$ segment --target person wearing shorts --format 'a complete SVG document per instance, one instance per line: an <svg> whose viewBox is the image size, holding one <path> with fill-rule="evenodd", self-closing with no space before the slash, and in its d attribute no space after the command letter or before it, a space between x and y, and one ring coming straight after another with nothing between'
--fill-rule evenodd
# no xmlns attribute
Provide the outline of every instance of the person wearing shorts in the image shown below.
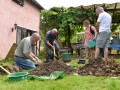
<svg viewBox="0 0 120 90"><path fill-rule="evenodd" d="M99 16L97 20L96 27L97 31L98 29L99 31L96 41L96 47L95 54L95 58L99 58L98 57L100 53L100 48L104 48L104 58L108 58L108 49L110 42L111 32L110 27L112 20L111 16L106 12L104 10L102 7L98 7L96 10L96 13L100 15Z"/></svg>

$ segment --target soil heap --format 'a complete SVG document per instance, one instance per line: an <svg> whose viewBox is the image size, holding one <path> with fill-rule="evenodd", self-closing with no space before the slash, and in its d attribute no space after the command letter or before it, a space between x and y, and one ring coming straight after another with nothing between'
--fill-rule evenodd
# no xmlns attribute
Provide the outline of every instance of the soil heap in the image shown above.
<svg viewBox="0 0 120 90"><path fill-rule="evenodd" d="M42 76L49 76L52 72L57 71L62 71L67 74L72 74L75 70L71 67L69 66L65 63L63 61L57 60L58 61L54 61L47 63L43 63L36 68L36 69L29 72L31 75Z"/></svg>
<svg viewBox="0 0 120 90"><path fill-rule="evenodd" d="M116 63L115 60L108 59L108 60L103 59L99 58L97 59L91 59L90 58L89 63L82 67L79 67L78 72L78 74L82 75L86 75L101 76L106 76L115 77L120 76L120 65L117 61Z"/></svg>
<svg viewBox="0 0 120 90"><path fill-rule="evenodd" d="M11 66L3 65L0 64L1 66L11 73L15 72L19 72L23 70L15 66ZM3 70L0 68L0 75L6 75L7 73Z"/></svg>

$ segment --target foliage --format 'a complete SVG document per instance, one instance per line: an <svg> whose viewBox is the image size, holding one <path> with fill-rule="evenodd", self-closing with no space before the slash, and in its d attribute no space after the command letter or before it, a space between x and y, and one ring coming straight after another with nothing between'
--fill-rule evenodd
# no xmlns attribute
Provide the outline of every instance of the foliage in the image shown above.
<svg viewBox="0 0 120 90"><path fill-rule="evenodd" d="M112 23L111 30L113 32L115 31L120 28L118 28L120 25L120 24L116 23L114 23L113 25Z"/></svg>
<svg viewBox="0 0 120 90"><path fill-rule="evenodd" d="M56 24L52 22L56 22L57 19L55 18L57 18L56 15L59 14L53 11L47 10L42 10L41 13L42 17L41 18L41 27L42 33L46 33L49 29L51 29L55 26L57 26L53 24Z"/></svg>
<svg viewBox="0 0 120 90"><path fill-rule="evenodd" d="M112 18L114 23L112 24L111 31L113 31L113 32L118 29L118 28L120 25L120 23L117 22L120 22L120 17L119 19L120 13L120 11L118 11L114 13L113 18Z"/></svg>
<svg viewBox="0 0 120 90"><path fill-rule="evenodd" d="M49 10L45 10L41 11L42 18L41 19L41 29L43 34L44 34L49 30L53 28L57 28L59 32L59 39L60 41L69 42L68 44L72 41L70 41L76 34L76 32L80 32L83 31L83 27L82 22L84 19L89 19L93 24L94 20L94 17L93 17L95 14L93 10L89 9L84 10L79 8L78 9L74 8L70 7L72 8L56 7L54 7Z"/></svg>
<svg viewBox="0 0 120 90"><path fill-rule="evenodd" d="M120 13L120 11L115 11L117 12L114 12L113 18L112 18L114 23L118 23L119 22L120 24L120 17L119 19Z"/></svg>
<svg viewBox="0 0 120 90"><path fill-rule="evenodd" d="M41 26L42 34L44 34L44 36L47 31L52 29L53 28L57 28L59 32L59 40L63 42L67 42L69 44L72 39L74 43L76 41L72 38L77 34L75 33L83 31L83 27L82 23L84 19L89 19L90 23L94 25L96 23L97 17L95 12L96 11L91 8L86 9L81 7L82 8L75 8L69 7L71 8L58 7L54 7L49 10L45 10L41 11L41 17L42 15L41 22ZM119 22L120 20L119 15L120 17L120 12L118 11L116 12L115 12L113 17L114 21L112 22ZM113 25L112 23L112 31L114 31L118 28L119 24L114 23ZM107 9L107 7L104 8ZM110 11L109 13L111 13Z"/></svg>

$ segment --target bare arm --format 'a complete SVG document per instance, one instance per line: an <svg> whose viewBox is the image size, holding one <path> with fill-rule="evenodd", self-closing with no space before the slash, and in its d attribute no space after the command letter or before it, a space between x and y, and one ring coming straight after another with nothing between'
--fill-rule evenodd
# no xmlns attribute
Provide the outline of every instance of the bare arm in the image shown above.
<svg viewBox="0 0 120 90"><path fill-rule="evenodd" d="M97 31L95 27L93 26L91 26L91 27L95 34L95 39L97 36Z"/></svg>
<svg viewBox="0 0 120 90"><path fill-rule="evenodd" d="M50 47L54 48L54 46L50 44L50 43L47 39L46 42Z"/></svg>
<svg viewBox="0 0 120 90"><path fill-rule="evenodd" d="M35 58L30 54L25 54L23 55L34 62L37 62Z"/></svg>
<svg viewBox="0 0 120 90"><path fill-rule="evenodd" d="M31 56L36 59L37 62L41 62L42 64L42 62L37 56L32 53L31 52Z"/></svg>
<svg viewBox="0 0 120 90"><path fill-rule="evenodd" d="M101 23L97 22L96 23L96 27L95 25L97 32L99 29L99 24Z"/></svg>

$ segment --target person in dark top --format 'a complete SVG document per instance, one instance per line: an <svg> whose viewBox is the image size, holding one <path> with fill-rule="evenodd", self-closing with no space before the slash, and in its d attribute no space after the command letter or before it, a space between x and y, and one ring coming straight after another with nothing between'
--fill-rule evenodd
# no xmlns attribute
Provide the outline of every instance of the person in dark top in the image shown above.
<svg viewBox="0 0 120 90"><path fill-rule="evenodd" d="M57 29L55 28L47 32L44 40L45 45L46 49L46 62L50 62L49 61L51 57L51 50L54 50L55 48L53 44L57 37Z"/></svg>

